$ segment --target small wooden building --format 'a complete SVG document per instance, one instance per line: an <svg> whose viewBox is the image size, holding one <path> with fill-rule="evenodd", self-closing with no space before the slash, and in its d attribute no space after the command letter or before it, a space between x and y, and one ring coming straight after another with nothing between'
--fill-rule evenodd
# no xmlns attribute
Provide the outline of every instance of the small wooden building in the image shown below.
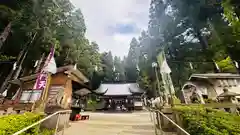
<svg viewBox="0 0 240 135"><path fill-rule="evenodd" d="M182 91L184 99L183 98L184 103L192 103L192 99L198 99L199 102L203 104L205 103L206 99L217 100L218 96L224 92L224 88L229 90L229 92L240 94L240 76L239 74L223 73L208 73L206 74L194 74L189 78L188 82L186 82L182 88ZM240 96L236 96L237 100L240 101Z"/></svg>
<svg viewBox="0 0 240 135"><path fill-rule="evenodd" d="M105 105L104 109L116 110L117 109L122 105L129 109L135 109L137 110L142 109L142 101L141 97L144 92L142 89L140 89L137 83L124 83L122 84L104 84L100 85L99 89L94 92L99 93L97 94L102 95L98 97L105 103Z"/></svg>
<svg viewBox="0 0 240 135"><path fill-rule="evenodd" d="M40 104L43 104L45 108L45 112L50 113L54 112L61 109L70 109L71 106L72 94L76 91L84 88L89 89L88 82L90 81L78 70L73 68L75 67L71 65L67 66L57 68L57 73L50 76L48 82L49 80L49 85L48 87L47 85L45 90L33 90L33 87L36 81L38 75L34 74L29 76L23 77L13 80L9 81L13 85L21 86L16 90L10 90L7 95L9 97L13 97L9 100L5 101L6 102L2 105L2 108L6 109L12 106L13 110L20 110L31 111L39 107Z"/></svg>

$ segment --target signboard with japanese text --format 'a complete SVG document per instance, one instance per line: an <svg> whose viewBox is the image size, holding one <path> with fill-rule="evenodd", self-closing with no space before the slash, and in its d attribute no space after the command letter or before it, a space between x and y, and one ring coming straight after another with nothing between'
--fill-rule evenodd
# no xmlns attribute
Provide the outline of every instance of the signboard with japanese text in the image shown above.
<svg viewBox="0 0 240 135"><path fill-rule="evenodd" d="M40 99L40 98L42 94L42 90L31 90L25 89L27 90L23 90L23 91L20 98L20 102L23 103L31 103L35 102Z"/></svg>
<svg viewBox="0 0 240 135"><path fill-rule="evenodd" d="M35 85L33 89L42 90L44 90L46 86L48 77L48 74L46 72L42 72L42 74L41 72L37 78Z"/></svg>

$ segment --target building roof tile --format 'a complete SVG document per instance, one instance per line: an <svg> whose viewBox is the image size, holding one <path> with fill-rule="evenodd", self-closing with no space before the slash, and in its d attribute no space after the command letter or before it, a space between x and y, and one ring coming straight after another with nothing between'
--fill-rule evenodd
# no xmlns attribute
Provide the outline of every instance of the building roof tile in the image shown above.
<svg viewBox="0 0 240 135"><path fill-rule="evenodd" d="M101 86L94 92L99 93L104 93L105 96L121 96L119 95L124 96L122 95L126 96L131 95L134 93L143 93L144 91L138 87L139 86L135 83L126 83L124 84L101 84Z"/></svg>

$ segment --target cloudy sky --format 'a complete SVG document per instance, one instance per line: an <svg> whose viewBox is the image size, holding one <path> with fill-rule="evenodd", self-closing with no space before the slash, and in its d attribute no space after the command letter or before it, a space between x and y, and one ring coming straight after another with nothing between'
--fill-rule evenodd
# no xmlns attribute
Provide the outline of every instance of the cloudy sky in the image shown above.
<svg viewBox="0 0 240 135"><path fill-rule="evenodd" d="M75 7L81 9L83 14L85 18L85 22L87 26L87 30L86 37L92 41L96 41L99 45L101 52L106 51L112 51L113 55L120 56L122 57L128 53L129 44L133 36L134 37L138 37L141 31L147 28L148 18L148 11L150 3L150 0L71 0Z"/></svg>

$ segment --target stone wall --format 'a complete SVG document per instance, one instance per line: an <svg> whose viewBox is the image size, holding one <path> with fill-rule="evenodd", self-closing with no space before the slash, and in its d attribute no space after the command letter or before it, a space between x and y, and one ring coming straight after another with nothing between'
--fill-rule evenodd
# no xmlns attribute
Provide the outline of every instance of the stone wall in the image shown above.
<svg viewBox="0 0 240 135"><path fill-rule="evenodd" d="M3 115L17 114L21 114L27 111L21 110L15 110L11 107L9 108L8 108L4 110L0 110L0 116Z"/></svg>
<svg viewBox="0 0 240 135"><path fill-rule="evenodd" d="M24 103L20 104L20 103L18 104L0 104L0 116L3 115L17 114L26 112L28 111L29 113L32 109L33 105L32 103ZM6 101L5 103L7 103Z"/></svg>

